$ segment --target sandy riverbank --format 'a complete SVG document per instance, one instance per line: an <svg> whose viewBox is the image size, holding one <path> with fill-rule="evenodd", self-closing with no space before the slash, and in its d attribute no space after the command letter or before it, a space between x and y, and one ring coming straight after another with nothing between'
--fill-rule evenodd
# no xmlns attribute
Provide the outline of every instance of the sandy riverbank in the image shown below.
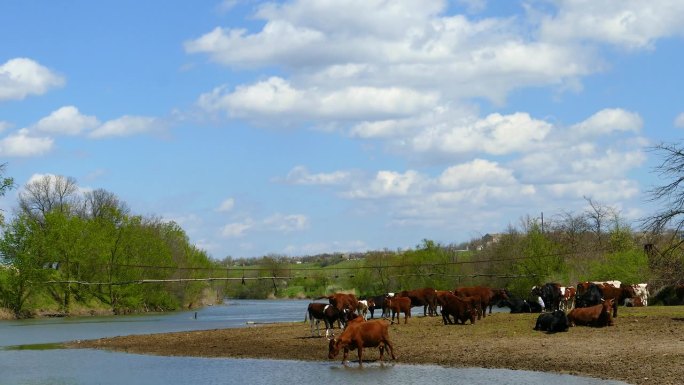
<svg viewBox="0 0 684 385"><path fill-rule="evenodd" d="M621 308L615 326L603 328L575 327L566 332L550 335L532 330L537 315L500 313L489 316L473 325L442 325L441 317L414 317L409 319L409 324L390 325L390 335L394 344L398 362L416 364L434 364L453 367L507 368L581 375L599 378L619 380L634 384L681 384L684 378L684 307ZM327 360L327 342L325 338L311 338L308 323L291 323L247 326L243 328L118 337L71 343L69 347L106 349L135 353L178 356L257 358L309 360ZM364 359L375 360L379 357L377 349L369 349L364 354ZM350 356L351 360L358 359L354 351Z"/></svg>

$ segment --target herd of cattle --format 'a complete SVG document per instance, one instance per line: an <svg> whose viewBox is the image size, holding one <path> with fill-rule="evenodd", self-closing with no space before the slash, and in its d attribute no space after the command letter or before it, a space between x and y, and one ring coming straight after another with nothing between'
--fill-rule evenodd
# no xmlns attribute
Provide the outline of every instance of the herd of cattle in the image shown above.
<svg viewBox="0 0 684 385"><path fill-rule="evenodd" d="M570 326L580 325L600 327L613 325L613 318L618 316L618 305L633 306L646 306L648 302L647 284L626 285L618 281L584 282L574 287L563 287L555 282L533 287L527 299L518 298L507 290L480 286L472 287L459 287L452 291L447 291L425 288L358 299L354 294L337 293L317 299L327 299L328 303L311 302L304 318L310 322L311 333L314 337L314 325L320 337L320 321L325 323L325 334L329 341L329 358L333 359L343 350L343 363L347 358L348 352L354 349L358 351L359 362L362 366L362 352L364 347L379 347L381 362L385 349L395 359L393 347L389 339L387 317L392 323L400 323L400 314L404 313L404 324L411 316L411 307L423 306L424 316L435 316L441 313L443 324L464 324L469 320L471 324L491 313L493 305L510 308L511 313L541 313L537 319L534 329L551 333L567 331ZM333 330L335 322L343 331L336 339ZM374 319L376 309L382 312L380 319Z"/></svg>

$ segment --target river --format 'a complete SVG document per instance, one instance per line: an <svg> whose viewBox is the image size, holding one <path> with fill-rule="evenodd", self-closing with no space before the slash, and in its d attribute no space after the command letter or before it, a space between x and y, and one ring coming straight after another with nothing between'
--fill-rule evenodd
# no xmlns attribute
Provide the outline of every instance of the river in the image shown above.
<svg viewBox="0 0 684 385"><path fill-rule="evenodd" d="M192 311L136 316L60 318L11 321L0 321L0 385L94 385L140 384L153 385L208 384L285 384L310 385L361 384L365 383L401 385L428 382L433 384L504 385L508 384L617 385L623 382L598 380L584 377L502 369L461 369L424 365L384 364L367 364L361 369L354 363L344 367L339 361L301 362L295 361L211 358L159 357L86 349L55 349L51 343L125 335L238 327L253 323L302 321L308 301L286 300L230 300L225 304Z"/></svg>

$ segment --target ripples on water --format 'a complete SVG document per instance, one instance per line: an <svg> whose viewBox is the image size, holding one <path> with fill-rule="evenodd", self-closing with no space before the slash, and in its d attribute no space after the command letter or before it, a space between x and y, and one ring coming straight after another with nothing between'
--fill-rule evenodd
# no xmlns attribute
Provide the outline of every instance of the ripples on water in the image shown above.
<svg viewBox="0 0 684 385"><path fill-rule="evenodd" d="M323 362L205 358L161 357L81 349L66 350L58 349L40 350L0 350L0 385L49 385L134 384L157 385L192 384L269 384L315 385L384 384L400 385L421 383L477 385L492 384L502 385L515 384L605 385L622 383L581 377L534 372L493 369L464 369L444 368L436 366L368 363L361 369L356 362L343 367L338 360ZM46 320L0 321L0 346L27 344L36 344L49 349L51 342L96 338L117 335L220 328L241 326L248 322L269 322L302 321L308 301L231 301L228 306L216 306L200 310L196 320L193 312L185 312L147 316Z"/></svg>

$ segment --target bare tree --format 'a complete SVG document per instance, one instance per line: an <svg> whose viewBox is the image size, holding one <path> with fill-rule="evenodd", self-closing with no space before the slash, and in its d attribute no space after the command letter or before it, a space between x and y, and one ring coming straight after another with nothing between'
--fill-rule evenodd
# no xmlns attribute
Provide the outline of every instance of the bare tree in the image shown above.
<svg viewBox="0 0 684 385"><path fill-rule="evenodd" d="M19 195L19 203L20 209L30 215L42 218L50 211L55 210L66 213L71 209L73 204L77 198L78 187L74 178L61 176L49 175L45 175L26 184Z"/></svg>
<svg viewBox="0 0 684 385"><path fill-rule="evenodd" d="M114 193L101 189L96 189L96 190L85 192L84 197L83 204L81 208L81 215L87 218L98 219L107 219L116 222L118 217L129 214L130 211L127 205L118 198Z"/></svg>
<svg viewBox="0 0 684 385"><path fill-rule="evenodd" d="M652 188L649 192L651 202L660 202L662 208L654 214L644 219L642 223L645 229L655 234L663 234L668 230L675 230L670 233L680 239L680 243L684 241L678 236L684 226L684 148L680 148L675 144L666 144L662 143L650 149L663 155L663 161L655 169L658 176L667 182L663 185Z"/></svg>
<svg viewBox="0 0 684 385"><path fill-rule="evenodd" d="M585 196L584 199L588 202L589 206L585 213L590 229L595 233L597 242L600 248L602 245L602 235L605 230L606 221L616 216L615 210L613 208L605 206L590 198Z"/></svg>

